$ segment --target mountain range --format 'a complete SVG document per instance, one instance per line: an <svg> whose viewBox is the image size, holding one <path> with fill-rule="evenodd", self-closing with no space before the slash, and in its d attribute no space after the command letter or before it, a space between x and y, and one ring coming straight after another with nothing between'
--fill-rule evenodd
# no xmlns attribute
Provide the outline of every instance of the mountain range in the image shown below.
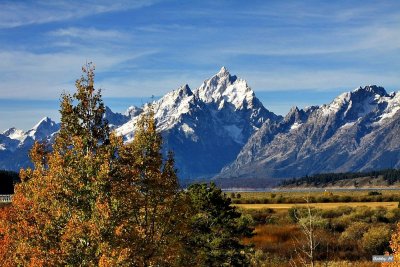
<svg viewBox="0 0 400 267"><path fill-rule="evenodd" d="M234 162L225 167L217 176L220 179L242 179L255 178L259 179L272 177L277 178L296 177L327 172L353 172L375 170L400 167L400 93L394 93L388 94L382 87L374 86L365 86L340 95L327 105L309 107L304 109L292 108L282 121L266 122L248 141L238 155Z"/></svg>
<svg viewBox="0 0 400 267"><path fill-rule="evenodd" d="M179 176L182 181L205 180L213 179L223 185L247 187L256 184L268 184L276 180L271 178L289 178L325 172L345 172L400 167L400 93L387 93L384 88L372 85L358 88L340 95L329 104L304 108L293 107L285 117L277 115L264 107L246 81L230 74L224 66L218 73L203 82L199 88L193 90L187 85L182 86L152 103L158 128L163 137L165 152L169 150L174 151ZM59 129L59 124L46 117L27 132L12 127L0 134L0 169L17 170L30 164L27 154L35 140L52 140ZM130 106L124 114L115 113L107 107L105 116L113 130L128 142L134 137L135 123L142 112L148 112L150 103L140 107Z"/></svg>

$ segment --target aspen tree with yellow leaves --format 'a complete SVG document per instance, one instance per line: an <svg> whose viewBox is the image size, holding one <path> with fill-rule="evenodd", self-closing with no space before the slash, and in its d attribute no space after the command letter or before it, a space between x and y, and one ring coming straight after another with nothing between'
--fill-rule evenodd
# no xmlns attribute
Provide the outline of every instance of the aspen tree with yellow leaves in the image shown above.
<svg viewBox="0 0 400 267"><path fill-rule="evenodd" d="M208 197L194 197L193 189L187 192L180 190L172 151L164 158L162 154L162 138L156 127L153 108L149 105L137 122L135 136L131 143L124 144L123 140L110 131L108 123L104 118L105 110L100 91L94 88L94 65L85 64L81 78L76 81L76 91L73 95L65 94L61 95L61 127L52 144L36 142L30 152L33 168L22 169L20 173L21 183L16 184L12 204L0 209L0 261L2 266L137 266L201 266L210 262L215 266L236 263L242 266L248 263L244 254L246 247L240 244L240 237L249 235L251 228L237 220L240 216L218 190L213 194L221 195L199 204L197 200ZM225 203L222 209L213 209L212 217L221 222L216 228L211 225L205 230L202 224L194 223L200 215L208 214L210 206L218 206L220 202ZM211 234L218 243L204 249L206 237ZM217 238L220 232L225 234L222 239ZM194 263L190 258L197 259Z"/></svg>

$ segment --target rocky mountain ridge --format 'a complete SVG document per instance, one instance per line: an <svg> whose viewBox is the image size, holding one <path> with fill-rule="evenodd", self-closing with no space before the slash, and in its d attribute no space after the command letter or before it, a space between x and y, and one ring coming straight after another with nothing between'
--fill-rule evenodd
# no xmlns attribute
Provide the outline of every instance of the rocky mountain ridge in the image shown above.
<svg viewBox="0 0 400 267"><path fill-rule="evenodd" d="M233 163L225 167L216 178L221 179L252 179L283 178L296 177L326 172L347 172L364 171L387 168L400 168L400 162L400 99L400 93L394 93L388 94L382 87L374 86L365 86L343 94L333 100L330 104L303 109L293 108L282 121L273 123L265 123L249 140Z"/></svg>
<svg viewBox="0 0 400 267"><path fill-rule="evenodd" d="M340 95L329 104L304 108L293 107L285 117L276 115L265 108L245 81L230 73L224 66L219 72L203 82L198 88L193 90L186 84L150 104L140 107L130 106L124 114L116 113L106 107L105 118L109 121L111 128L124 138L125 142L130 142L134 136L136 122L142 113L153 109L159 131L163 136L165 152L173 149L181 180L214 179L221 183L236 181L239 186L250 180L254 183L279 178L296 177L324 172L349 172L400 167L400 93L387 93L384 88L372 85L358 88ZM11 128L0 134L0 169L16 170L29 165L28 152L35 140L46 140L51 142L60 127L57 123L46 117L31 129L27 131Z"/></svg>

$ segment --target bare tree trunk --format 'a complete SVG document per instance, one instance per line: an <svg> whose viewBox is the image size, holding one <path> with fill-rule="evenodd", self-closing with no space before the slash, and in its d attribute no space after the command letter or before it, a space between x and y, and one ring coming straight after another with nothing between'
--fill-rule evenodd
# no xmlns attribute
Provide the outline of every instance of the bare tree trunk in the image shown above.
<svg viewBox="0 0 400 267"><path fill-rule="evenodd" d="M301 227L301 230L304 236L305 236L306 244L305 244L296 238L297 248L294 249L300 261L303 266L308 266L315 267L315 251L319 243L317 240L315 231L316 227L316 217L311 208L310 203L309 197L305 198L307 204L306 207L306 216L302 216L301 214L294 213L295 217ZM296 266L294 261L291 265Z"/></svg>

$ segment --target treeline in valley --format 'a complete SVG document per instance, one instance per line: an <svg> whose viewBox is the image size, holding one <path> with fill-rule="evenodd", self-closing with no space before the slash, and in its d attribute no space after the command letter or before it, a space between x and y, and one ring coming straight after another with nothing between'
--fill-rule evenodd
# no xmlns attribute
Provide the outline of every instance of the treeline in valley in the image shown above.
<svg viewBox="0 0 400 267"><path fill-rule="evenodd" d="M307 175L303 177L298 178L294 178L288 179L281 181L280 186L294 186L307 185L314 186L323 185L331 183L333 184L339 181L347 180L364 177L369 177L372 179L382 177L386 181L388 185L392 185L396 182L400 181L400 169L386 169L380 170L367 172L337 173L326 173L316 174L309 176Z"/></svg>

